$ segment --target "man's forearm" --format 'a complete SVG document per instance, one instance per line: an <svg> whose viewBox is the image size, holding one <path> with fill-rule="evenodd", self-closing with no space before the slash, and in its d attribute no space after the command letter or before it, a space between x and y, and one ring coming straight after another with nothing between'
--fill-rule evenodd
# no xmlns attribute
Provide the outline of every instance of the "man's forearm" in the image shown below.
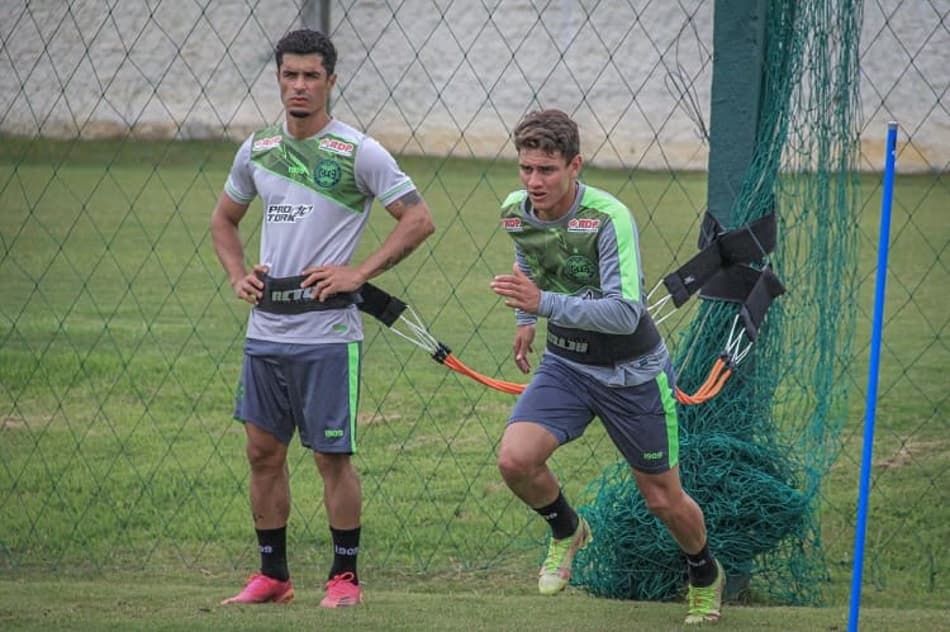
<svg viewBox="0 0 950 632"><path fill-rule="evenodd" d="M228 275L231 287L246 275L246 270L243 247L237 227L225 221L215 221L212 225L211 233L216 254L223 267Z"/></svg>
<svg viewBox="0 0 950 632"><path fill-rule="evenodd" d="M372 254L357 267L362 276L368 280L393 267L408 256L430 235L434 232L434 227L427 209L423 206L410 209L401 217L393 231L388 235L379 249Z"/></svg>
<svg viewBox="0 0 950 632"><path fill-rule="evenodd" d="M635 332L645 308L642 304L617 297L608 297L597 299L589 299L550 292L543 292L538 314L565 326L614 334L625 334Z"/></svg>

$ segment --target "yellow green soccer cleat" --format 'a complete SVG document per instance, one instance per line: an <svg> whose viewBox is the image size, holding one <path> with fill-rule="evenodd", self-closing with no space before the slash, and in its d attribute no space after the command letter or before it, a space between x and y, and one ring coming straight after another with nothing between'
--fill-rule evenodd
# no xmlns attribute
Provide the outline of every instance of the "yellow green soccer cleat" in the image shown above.
<svg viewBox="0 0 950 632"><path fill-rule="evenodd" d="M550 540L547 556L540 569L538 585L541 595L552 595L556 594L565 588L569 582L572 571L572 564L576 553L587 546L592 540L591 530L586 520L580 516L578 527L573 535L567 538Z"/></svg>
<svg viewBox="0 0 950 632"><path fill-rule="evenodd" d="M722 597L726 581L725 572L720 562L716 560L718 574L716 580L710 585L706 587L699 587L689 586L687 599L688 603L688 610L685 624L713 623L720 620Z"/></svg>

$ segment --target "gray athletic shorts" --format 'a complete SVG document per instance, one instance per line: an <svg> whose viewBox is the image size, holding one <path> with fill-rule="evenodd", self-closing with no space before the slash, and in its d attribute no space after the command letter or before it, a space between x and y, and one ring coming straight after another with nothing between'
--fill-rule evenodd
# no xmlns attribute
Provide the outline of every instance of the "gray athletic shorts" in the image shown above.
<svg viewBox="0 0 950 632"><path fill-rule="evenodd" d="M356 453L356 424L359 394L361 342L309 345L287 344L248 339L245 344L242 373L237 393L234 416L237 420L254 425L272 434L288 446L295 431L299 429L301 444L317 453Z"/></svg>
<svg viewBox="0 0 950 632"><path fill-rule="evenodd" d="M599 417L612 441L632 468L647 473L662 473L677 465L679 448L678 423L674 395L675 379L670 362L655 379L640 385L628 387L609 387L587 375L575 370L545 354L528 386L516 402L508 423L523 421L534 422L548 429L562 445L580 437L595 416Z"/></svg>

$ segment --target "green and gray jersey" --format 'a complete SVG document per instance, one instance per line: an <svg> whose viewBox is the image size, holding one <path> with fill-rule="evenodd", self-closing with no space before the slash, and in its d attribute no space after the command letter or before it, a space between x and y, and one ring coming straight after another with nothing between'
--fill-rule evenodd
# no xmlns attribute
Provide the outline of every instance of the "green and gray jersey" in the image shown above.
<svg viewBox="0 0 950 632"><path fill-rule="evenodd" d="M630 334L635 331L645 310L645 294L636 223L628 208L613 196L597 188L578 183L578 191L572 208L562 217L553 221L545 221L537 217L524 190L512 192L502 204L501 226L515 242L515 254L518 265L542 290L538 314L559 326L613 334ZM665 344L661 343L657 348L628 362L611 367L580 364L558 356L554 358L611 386L631 386L651 380L660 372L669 356ZM535 324L537 316L516 311L518 325Z"/></svg>
<svg viewBox="0 0 950 632"><path fill-rule="evenodd" d="M292 138L283 123L260 130L250 136L238 151L225 186L226 194L238 204L248 204L257 196L261 196L263 209L259 262L268 266L271 277L299 276L306 268L325 264L344 265L349 263L357 247L375 198L385 207L415 188L408 176L402 172L391 155L375 140L336 119L332 119L317 135L304 139ZM288 315L251 310L247 331L248 338L287 343L308 344L334 342L350 342L362 339L362 321L355 307L340 310L317 311Z"/></svg>

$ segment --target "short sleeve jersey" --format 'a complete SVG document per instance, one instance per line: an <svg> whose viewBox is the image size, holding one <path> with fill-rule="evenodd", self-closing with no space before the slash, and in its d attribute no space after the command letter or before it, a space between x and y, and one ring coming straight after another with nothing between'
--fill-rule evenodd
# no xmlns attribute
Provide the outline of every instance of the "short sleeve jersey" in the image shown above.
<svg viewBox="0 0 950 632"><path fill-rule="evenodd" d="M641 315L647 311L637 229L633 216L625 205L605 191L580 183L579 192L574 204L564 216L554 221L541 221L530 208L526 190L511 192L501 206L501 226L514 241L517 261L543 292L538 312L557 325L615 334L632 333ZM638 358L612 366L587 365L555 356L552 361L564 363L609 386L635 386L655 378L668 360L668 352L664 342ZM518 324L531 324L536 318L519 314ZM611 297L610 301L596 300Z"/></svg>
<svg viewBox="0 0 950 632"><path fill-rule="evenodd" d="M580 192L574 204L564 216L554 221L542 221L529 209L526 190L512 192L502 204L501 226L515 242L517 254L529 269L531 277L542 291L588 299L597 299L609 294L631 301L641 311L643 282L636 225L628 208L609 194L597 188L580 184ZM604 330L595 322L557 323L594 330ZM587 302L585 311L596 311L594 305Z"/></svg>
<svg viewBox="0 0 950 632"><path fill-rule="evenodd" d="M351 261L376 198L384 207L416 188L409 177L401 171L393 157L374 139L333 118L318 134L305 139L295 139L288 134L283 123L260 130L250 136L237 152L225 188L226 194L238 204L248 204L257 196L261 197L263 209L259 261L268 266L271 277L299 276L307 268L324 264L345 265ZM292 315L268 313L251 309L246 337L282 343L312 344L362 340L362 322L355 306L341 310L314 311Z"/></svg>

